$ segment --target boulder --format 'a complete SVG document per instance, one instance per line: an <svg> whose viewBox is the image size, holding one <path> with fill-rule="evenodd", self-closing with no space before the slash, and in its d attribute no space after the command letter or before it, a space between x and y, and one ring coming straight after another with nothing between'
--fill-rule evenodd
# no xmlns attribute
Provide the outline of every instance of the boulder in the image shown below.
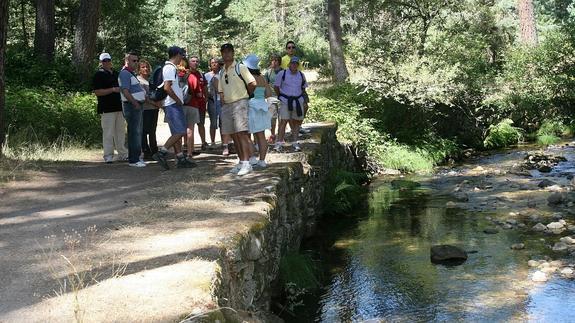
<svg viewBox="0 0 575 323"><path fill-rule="evenodd" d="M543 165L538 168L538 170L542 173L550 173L552 171L552 167L551 167L547 165Z"/></svg>
<svg viewBox="0 0 575 323"><path fill-rule="evenodd" d="M564 224L563 224L560 222L550 222L546 227L551 230L555 231L556 230L560 230L564 229Z"/></svg>
<svg viewBox="0 0 575 323"><path fill-rule="evenodd" d="M566 243L562 242L556 242L552 249L554 251L564 251L568 249L568 247Z"/></svg>
<svg viewBox="0 0 575 323"><path fill-rule="evenodd" d="M557 205L563 203L564 199L563 195L561 193L555 192L556 193L552 193L547 199L549 205Z"/></svg>
<svg viewBox="0 0 575 323"><path fill-rule="evenodd" d="M538 185L539 188L545 188L554 185L558 184L557 183L548 179L543 179Z"/></svg>
<svg viewBox="0 0 575 323"><path fill-rule="evenodd" d="M435 245L430 248L430 257L432 263L442 263L461 264L467 260L468 256L466 251L458 247L450 245Z"/></svg>
<svg viewBox="0 0 575 323"><path fill-rule="evenodd" d="M525 244L521 243L516 243L518 244L513 244L511 247L512 250L521 250L525 248Z"/></svg>
<svg viewBox="0 0 575 323"><path fill-rule="evenodd" d="M498 230L494 228L488 228L482 231L487 234L495 234L499 233L499 230Z"/></svg>
<svg viewBox="0 0 575 323"><path fill-rule="evenodd" d="M539 261L535 260L529 260L528 262L528 266L531 267L538 267L539 265Z"/></svg>
<svg viewBox="0 0 575 323"><path fill-rule="evenodd" d="M561 237L560 242L563 242L567 244L575 244L575 239L574 239L571 237L567 236L562 238Z"/></svg>
<svg viewBox="0 0 575 323"><path fill-rule="evenodd" d="M547 275L543 272L539 271L535 271L537 272L533 273L532 278L531 276L532 281L537 282L545 282L548 280Z"/></svg>
<svg viewBox="0 0 575 323"><path fill-rule="evenodd" d="M502 228L508 230L513 228L514 227L510 224L506 223L504 224L503 224Z"/></svg>
<svg viewBox="0 0 575 323"><path fill-rule="evenodd" d="M572 268L566 267L567 268L562 268L560 272L563 276L572 276L574 274L574 270Z"/></svg>
<svg viewBox="0 0 575 323"><path fill-rule="evenodd" d="M538 232L542 232L547 230L547 227L541 223L537 223L536 225L532 227L532 230Z"/></svg>

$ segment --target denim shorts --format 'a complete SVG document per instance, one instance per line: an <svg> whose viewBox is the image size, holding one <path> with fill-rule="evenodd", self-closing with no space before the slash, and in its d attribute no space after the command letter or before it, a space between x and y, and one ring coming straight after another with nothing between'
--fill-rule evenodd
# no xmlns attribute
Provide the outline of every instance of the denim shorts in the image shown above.
<svg viewBox="0 0 575 323"><path fill-rule="evenodd" d="M181 134L186 134L187 130L186 119L182 107L175 104L164 107L167 120L169 125L170 131L172 135Z"/></svg>

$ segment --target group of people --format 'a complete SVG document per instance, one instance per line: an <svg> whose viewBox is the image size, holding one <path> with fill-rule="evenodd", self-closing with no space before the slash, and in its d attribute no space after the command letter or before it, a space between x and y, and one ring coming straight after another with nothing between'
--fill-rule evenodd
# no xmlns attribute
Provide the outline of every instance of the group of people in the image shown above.
<svg viewBox="0 0 575 323"><path fill-rule="evenodd" d="M260 58L253 54L248 55L240 62L236 62L234 47L229 42L220 47L221 59L213 58L209 61L210 71L203 74L198 69L200 61L197 56L187 56L183 48L173 46L168 49L168 59L160 70L153 73L149 62L140 59L136 53L127 53L124 58L124 65L119 73L112 69L112 57L107 53L100 54L100 68L94 76L93 88L98 100L97 109L102 118L104 161L111 164L114 160L114 147L118 154L117 160L127 160L130 167L146 167L145 159L153 159L166 169L170 169L167 159L170 149L176 155L176 168L194 168L196 164L193 159L195 126L197 125L201 143L201 150L216 147L216 130L220 129L224 156L229 156L232 142L239 160L230 172L241 176L249 173L255 168L267 168L266 157L269 142L275 151L281 151L286 144L286 126L290 125L292 137L292 146L295 151L302 150L298 141L298 133L308 107L309 99L306 92L307 84L299 58L295 54L296 45L292 40L286 44L286 56L272 55L269 68L263 74L259 66ZM163 109L165 117L164 121L168 123L171 135L162 147L158 147L156 137L159 109ZM205 125L206 113L210 120L210 145L206 142ZM128 141L127 150L125 146L125 134L126 124ZM270 130L271 135L266 139L265 130Z"/></svg>

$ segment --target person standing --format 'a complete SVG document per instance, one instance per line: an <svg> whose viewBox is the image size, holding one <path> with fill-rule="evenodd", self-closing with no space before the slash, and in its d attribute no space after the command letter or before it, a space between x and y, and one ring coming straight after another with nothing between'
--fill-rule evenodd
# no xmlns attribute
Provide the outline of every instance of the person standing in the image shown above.
<svg viewBox="0 0 575 323"><path fill-rule="evenodd" d="M212 149L216 147L215 141L216 133L217 129L220 127L221 103L217 90L217 79L219 75L220 67L218 60L215 58L211 58L209 62L210 67L210 71L205 73L204 77L207 83L207 112L210 119L210 138L211 142L210 147Z"/></svg>
<svg viewBox="0 0 575 323"><path fill-rule="evenodd" d="M152 155L158 152L156 134L159 112L158 106L152 101L146 100L143 106L143 122L142 145L142 149L145 159L151 159ZM149 79L151 75L151 66L149 62L145 60L140 60L139 65L138 80L146 92L149 93Z"/></svg>
<svg viewBox="0 0 575 323"><path fill-rule="evenodd" d="M234 48L232 44L226 43L221 46L221 52L224 62L224 66L220 74L220 82L218 82L218 90L223 104L222 109L222 134L230 134L233 139L239 159L239 163L231 170L231 174L245 175L251 172L252 168L249 162L249 157L252 144L248 132L248 102L250 95L254 91L256 84L255 79L244 64L236 64L234 57Z"/></svg>
<svg viewBox="0 0 575 323"><path fill-rule="evenodd" d="M305 90L308 86L304 74L298 70L299 64L299 57L293 56L290 61L289 69L281 71L277 76L274 85L275 91L278 95L280 102L280 110L279 108L280 121L278 129L278 140L274 146L274 150L281 151L284 141L286 127L289 122L293 139L293 147L295 151L301 151L301 148L297 140L300 128L304 118L307 107L306 93Z"/></svg>
<svg viewBox="0 0 575 323"><path fill-rule="evenodd" d="M207 83L202 73L198 71L199 59L197 56L191 56L189 60L189 75L187 80L188 84L188 89L190 97L188 104L189 105L197 110L199 115L199 121L197 122L199 135L202 143L201 146L201 150L206 150L207 146L205 130L206 102Z"/></svg>
<svg viewBox="0 0 575 323"><path fill-rule="evenodd" d="M266 168L267 164L265 160L267 154L268 146L265 136L265 130L271 128L271 117L269 111L269 106L265 99L270 97L272 93L270 86L262 75L259 68L259 59L256 55L252 54L246 57L243 61L243 63L254 77L256 82L256 86L254 92L254 96L249 101L248 119L249 133L254 135L258 148L259 156L259 160L255 157L250 157L250 163L253 167L262 168Z"/></svg>
<svg viewBox="0 0 575 323"><path fill-rule="evenodd" d="M267 142L271 144L275 143L276 137L276 127L278 116L279 104L279 100L277 99L277 95L272 88L272 96L268 98L270 117L271 115L271 126L270 130L271 134ZM277 54L272 54L271 56L270 65L264 75L265 81L272 86L275 82L276 77L279 72L282 71L281 64L281 57Z"/></svg>
<svg viewBox="0 0 575 323"><path fill-rule="evenodd" d="M286 55L283 56L281 62L281 68L285 70L289 67L291 60L291 58L295 56L296 52L296 48L297 48L294 42L290 40L290 41L287 42L285 47L286 51ZM302 71L304 69L303 68L300 63L298 66L298 70Z"/></svg>
<svg viewBox="0 0 575 323"><path fill-rule="evenodd" d="M171 135L160 150L151 157L167 170L169 166L166 160L169 148L173 148L176 155L177 162L176 164L177 168L191 168L197 166L194 162L185 157L182 151L181 143L182 137L186 135L186 119L182 108L183 104L183 92L178 81L177 70L177 66L185 56L185 52L181 47L173 46L168 49L168 54L169 60L165 64L162 70L163 82L163 90L167 93L167 97L162 102L170 130Z"/></svg>
<svg viewBox="0 0 575 323"><path fill-rule="evenodd" d="M191 86L189 82L189 77L193 78L189 69L184 78L185 83L183 91L184 91L184 103L183 110L186 120L187 130L187 134L184 141L187 153L188 159L191 160L194 154L194 137L195 125L200 122L200 115L199 108L195 106L197 105L197 100L195 96L191 94ZM188 67L189 65L187 62L186 64Z"/></svg>
<svg viewBox="0 0 575 323"><path fill-rule="evenodd" d="M97 97L97 113L101 115L102 138L103 144L103 158L106 163L112 163L114 159L114 147L118 154L118 160L127 160L128 151L125 146L125 131L126 125L122 113L122 106L120 93L120 89L118 83L118 73L112 69L112 59L109 53L103 53L99 55L100 67L93 77L93 92Z"/></svg>
<svg viewBox="0 0 575 323"><path fill-rule="evenodd" d="M119 75L118 79L121 91L121 95L124 118L125 118L128 126L128 152L129 166L134 167L146 167L145 161L140 160L142 151L143 109L143 105L146 100L146 92L139 82L135 73L138 67L139 62L139 58L135 53L131 52L125 55L124 66Z"/></svg>

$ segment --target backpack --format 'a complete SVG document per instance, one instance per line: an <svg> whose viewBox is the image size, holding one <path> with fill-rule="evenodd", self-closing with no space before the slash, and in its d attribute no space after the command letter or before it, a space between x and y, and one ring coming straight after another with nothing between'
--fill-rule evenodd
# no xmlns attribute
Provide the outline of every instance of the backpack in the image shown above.
<svg viewBox="0 0 575 323"><path fill-rule="evenodd" d="M149 83L149 91L148 95L149 99L156 102L164 100L167 96L167 92L164 90L163 69L167 64L163 66L157 66L152 73L152 77ZM177 69L176 71L176 77L177 75Z"/></svg>
<svg viewBox="0 0 575 323"><path fill-rule="evenodd" d="M251 99L254 97L254 93L249 91L248 86L245 80L241 74L240 69L240 65L244 65L240 63L236 63L235 68L235 72L237 75L243 82L250 99ZM224 79L223 78L223 75L224 71L223 68L220 72L220 80Z"/></svg>

